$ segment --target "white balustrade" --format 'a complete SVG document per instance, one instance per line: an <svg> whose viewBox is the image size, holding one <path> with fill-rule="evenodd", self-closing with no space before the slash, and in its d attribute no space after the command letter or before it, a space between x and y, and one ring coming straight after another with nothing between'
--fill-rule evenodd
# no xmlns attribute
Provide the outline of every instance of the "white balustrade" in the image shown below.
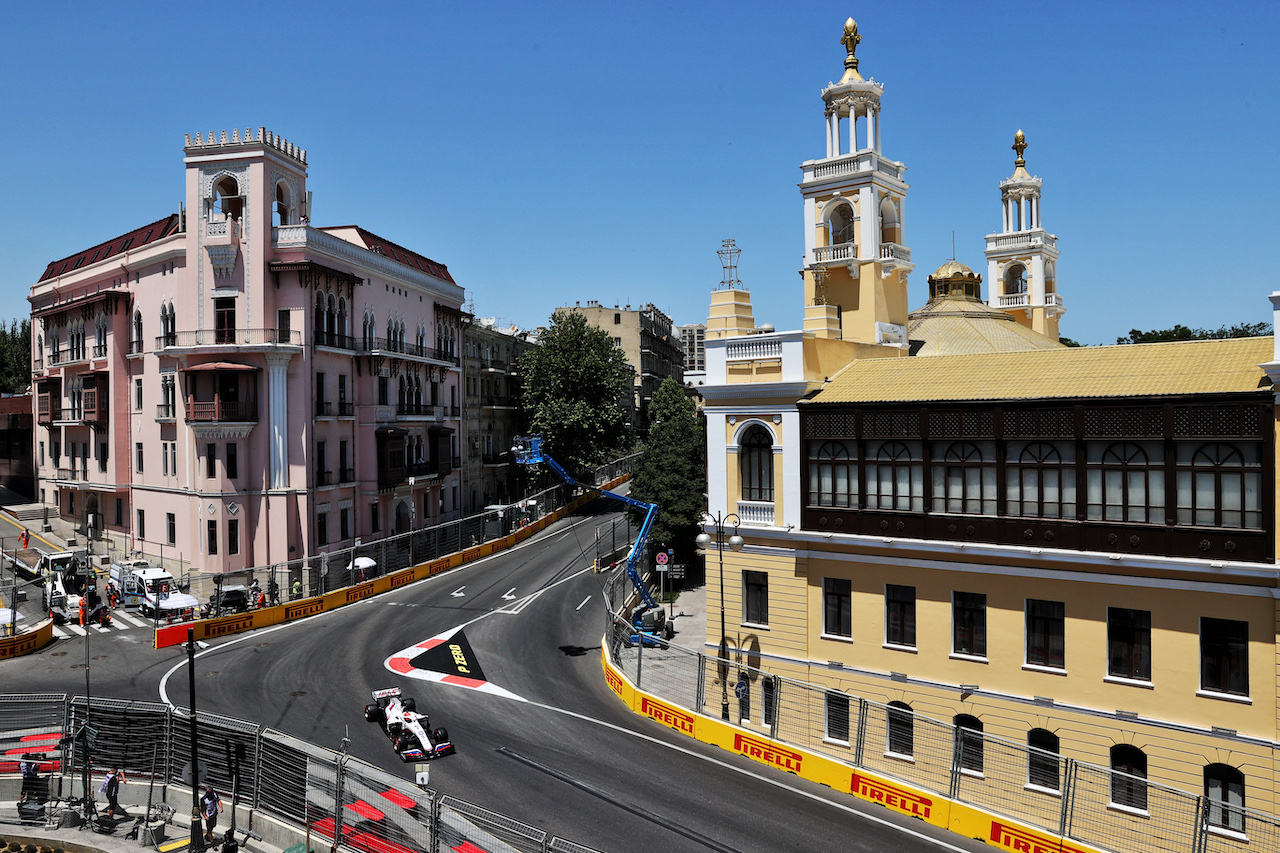
<svg viewBox="0 0 1280 853"><path fill-rule="evenodd" d="M726 346L726 360L748 360L772 358L781 358L783 353L782 342L778 340L747 340L741 341L730 341Z"/></svg>
<svg viewBox="0 0 1280 853"><path fill-rule="evenodd" d="M773 502L751 501L737 501L737 512L743 525L762 525L773 526L775 511Z"/></svg>
<svg viewBox="0 0 1280 853"><path fill-rule="evenodd" d="M911 256L911 250L904 246L894 243L882 243L880 249L880 258L910 262Z"/></svg>
<svg viewBox="0 0 1280 853"><path fill-rule="evenodd" d="M1048 306L1056 306L1060 307L1064 305L1061 296L1055 293L1047 293L1045 296L1045 304Z"/></svg>
<svg viewBox="0 0 1280 853"><path fill-rule="evenodd" d="M1030 305L1029 294L1025 293L1018 293L998 296L998 307L1024 307Z"/></svg>
<svg viewBox="0 0 1280 853"><path fill-rule="evenodd" d="M848 262L857 259L857 243L847 242L834 245L815 248L815 259L817 263L840 262Z"/></svg>

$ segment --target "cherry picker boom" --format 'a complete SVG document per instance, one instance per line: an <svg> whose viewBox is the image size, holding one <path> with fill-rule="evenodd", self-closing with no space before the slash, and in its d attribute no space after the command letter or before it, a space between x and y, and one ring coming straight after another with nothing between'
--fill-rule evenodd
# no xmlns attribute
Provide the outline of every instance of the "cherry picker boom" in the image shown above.
<svg viewBox="0 0 1280 853"><path fill-rule="evenodd" d="M654 599L640 575L638 567L648 536L659 509L657 505L576 481L559 463L543 451L541 435L516 437L512 451L521 465L546 464L568 485L580 487L644 512L644 518L625 563L626 573L645 604L633 612L631 622L633 633L630 639L633 644L643 641L646 645L665 646L665 641L674 637L674 630L666 615L666 609Z"/></svg>

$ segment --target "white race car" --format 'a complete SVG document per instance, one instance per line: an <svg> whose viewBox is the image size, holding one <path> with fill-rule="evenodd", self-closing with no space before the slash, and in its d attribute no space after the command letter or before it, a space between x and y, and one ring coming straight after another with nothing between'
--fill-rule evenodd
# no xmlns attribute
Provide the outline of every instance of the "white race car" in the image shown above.
<svg viewBox="0 0 1280 853"><path fill-rule="evenodd" d="M428 714L417 712L415 700L410 697L402 697L400 687L371 691L374 702L365 706L364 712L366 721L379 723L404 762L440 757L456 752L444 727L431 729Z"/></svg>

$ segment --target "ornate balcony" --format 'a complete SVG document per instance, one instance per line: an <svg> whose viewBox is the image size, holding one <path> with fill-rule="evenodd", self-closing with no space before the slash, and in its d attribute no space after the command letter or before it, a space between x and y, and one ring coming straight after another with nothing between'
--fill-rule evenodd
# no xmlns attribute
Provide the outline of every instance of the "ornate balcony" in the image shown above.
<svg viewBox="0 0 1280 853"><path fill-rule="evenodd" d="M775 507L773 502L755 501L737 501L737 512L744 525L757 525L772 526L774 522Z"/></svg>
<svg viewBox="0 0 1280 853"><path fill-rule="evenodd" d="M185 414L187 422L258 422L257 402L233 401L225 401L216 395L213 401L198 401L187 399L185 406Z"/></svg>
<svg viewBox="0 0 1280 853"><path fill-rule="evenodd" d="M252 347L270 349L280 346L301 346L302 341L301 332L297 330L268 328L255 329L206 329L175 332L155 338L155 350L170 355L172 350L191 350L203 348L240 347Z"/></svg>
<svg viewBox="0 0 1280 853"><path fill-rule="evenodd" d="M167 404L157 404L156 409L156 422L176 422L177 408L175 404L169 403Z"/></svg>
<svg viewBox="0 0 1280 853"><path fill-rule="evenodd" d="M814 252L815 263L838 263L851 264L856 262L858 257L858 245L854 242L846 242L833 245L815 247Z"/></svg>

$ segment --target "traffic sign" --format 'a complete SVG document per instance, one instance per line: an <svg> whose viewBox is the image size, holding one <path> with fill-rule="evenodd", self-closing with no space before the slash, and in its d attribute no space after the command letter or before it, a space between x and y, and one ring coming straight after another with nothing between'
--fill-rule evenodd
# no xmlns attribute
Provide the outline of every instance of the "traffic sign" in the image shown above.
<svg viewBox="0 0 1280 853"><path fill-rule="evenodd" d="M663 566L664 566L668 563L670 558L667 552L657 552L655 559L657 564Z"/></svg>
<svg viewBox="0 0 1280 853"><path fill-rule="evenodd" d="M749 690L749 684L745 676L740 675L739 679L735 686L734 691L736 697L740 700L747 697Z"/></svg>
<svg viewBox="0 0 1280 853"><path fill-rule="evenodd" d="M205 761L202 760L198 762L197 779L193 782L191 778L191 763L189 760L182 768L180 774L180 779L187 784L194 784L199 785L204 781L208 774L208 767Z"/></svg>
<svg viewBox="0 0 1280 853"><path fill-rule="evenodd" d="M673 581L683 580L685 576L686 564L672 564L670 567L670 571L669 578Z"/></svg>

